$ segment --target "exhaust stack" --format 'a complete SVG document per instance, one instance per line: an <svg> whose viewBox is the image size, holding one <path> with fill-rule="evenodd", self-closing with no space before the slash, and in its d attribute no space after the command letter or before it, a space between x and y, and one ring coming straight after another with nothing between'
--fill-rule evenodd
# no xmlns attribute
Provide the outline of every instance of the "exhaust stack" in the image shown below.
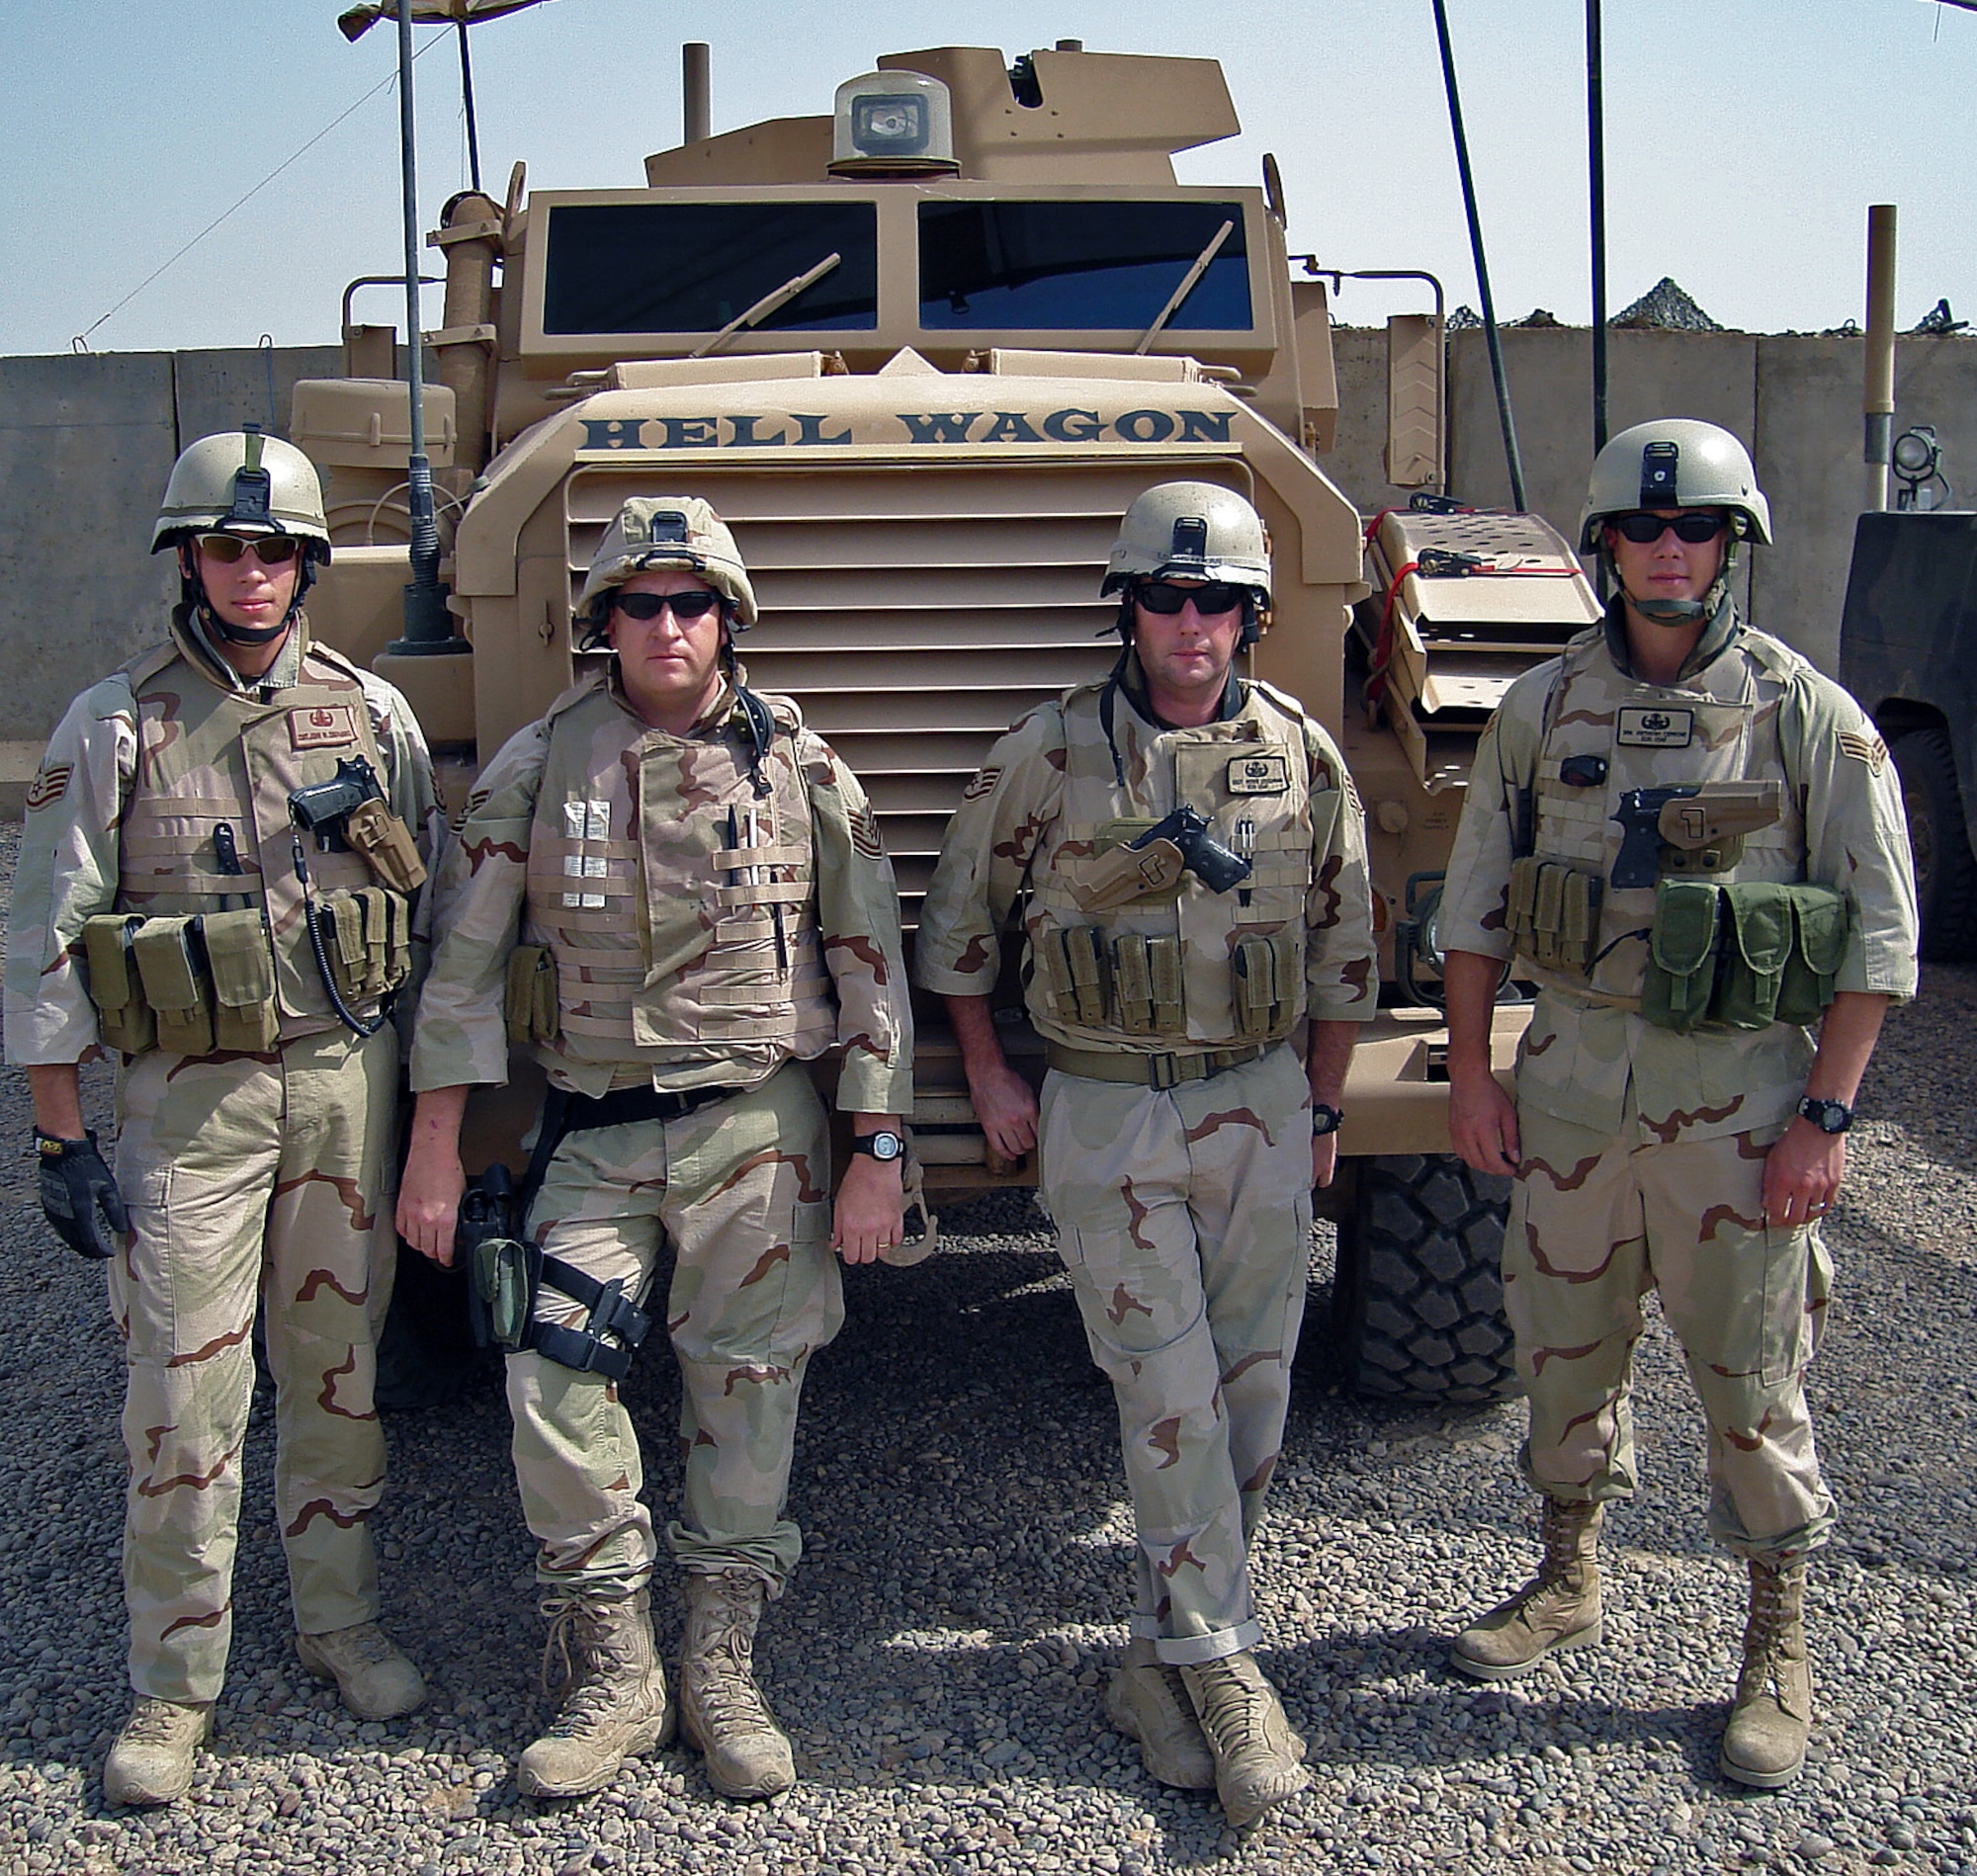
<svg viewBox="0 0 1977 1876"><path fill-rule="evenodd" d="M683 116L683 143L691 144L711 137L711 103L710 46L707 43L689 42L682 44Z"/></svg>

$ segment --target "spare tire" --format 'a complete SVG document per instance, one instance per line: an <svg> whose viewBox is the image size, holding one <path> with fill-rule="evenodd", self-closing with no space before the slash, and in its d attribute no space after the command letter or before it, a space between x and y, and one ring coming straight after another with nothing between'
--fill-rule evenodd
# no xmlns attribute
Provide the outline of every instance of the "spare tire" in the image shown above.
<svg viewBox="0 0 1977 1876"><path fill-rule="evenodd" d="M1510 1332L1503 1313L1501 1254L1510 1187L1509 1177L1475 1173L1454 1155L1382 1155L1354 1161L1356 1188L1351 1209L1340 1225L1332 1323L1346 1388L1360 1395L1446 1404L1487 1403L1517 1393Z"/></svg>
<svg viewBox="0 0 1977 1876"><path fill-rule="evenodd" d="M1950 736L1942 725L1929 725L1910 729L1893 739L1892 752L1899 772L1916 870L1921 927L1920 956L1928 961L1962 962L1977 956L1977 860L1973 855Z"/></svg>

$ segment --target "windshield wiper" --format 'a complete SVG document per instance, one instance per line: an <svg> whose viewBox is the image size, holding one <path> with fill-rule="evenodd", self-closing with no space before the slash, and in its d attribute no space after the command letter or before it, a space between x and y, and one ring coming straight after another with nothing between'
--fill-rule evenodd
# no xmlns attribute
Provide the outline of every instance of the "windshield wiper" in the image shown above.
<svg viewBox="0 0 1977 1876"><path fill-rule="evenodd" d="M832 252L805 273L791 279L759 299L685 357L691 361L711 355L730 338L771 314L814 285L841 263L841 253Z"/></svg>
<svg viewBox="0 0 1977 1876"><path fill-rule="evenodd" d="M1134 356L1146 354L1153 341L1179 308L1235 229L1236 222L1232 219L1225 221L1197 257L1161 310L1134 347Z"/></svg>

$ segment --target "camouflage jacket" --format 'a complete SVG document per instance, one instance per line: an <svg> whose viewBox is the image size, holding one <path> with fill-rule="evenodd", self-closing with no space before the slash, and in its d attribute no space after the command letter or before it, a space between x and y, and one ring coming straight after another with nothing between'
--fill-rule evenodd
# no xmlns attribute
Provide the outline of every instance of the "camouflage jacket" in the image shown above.
<svg viewBox="0 0 1977 1876"><path fill-rule="evenodd" d="M994 744L951 822L917 932L916 980L939 994L987 995L999 973L998 935L1019 897L1023 898L1028 1011L1041 1035L1069 1046L1151 1053L1289 1035L1307 1020L1366 1020L1376 1012L1378 986L1361 808L1334 742L1295 700L1261 683L1240 682L1222 719L1197 728L1162 728L1134 707L1132 690L1121 684L1107 713L1103 684L1082 685L1024 717ZM1083 910L1082 894L1092 861L1185 802L1201 811L1219 840L1252 863L1244 885L1217 894L1191 871L1174 890L1104 911ZM1081 1005L1057 957L1068 933L1099 928L1101 994ZM1278 977L1275 1002L1246 1016L1238 1004L1262 972ZM1177 969L1165 994L1158 986L1161 946L1177 949ZM1154 959L1152 1003L1129 985Z"/></svg>
<svg viewBox="0 0 1977 1876"><path fill-rule="evenodd" d="M1514 948L1505 920L1522 791L1528 791L1532 852L1606 879L1592 966L1583 986L1549 972L1518 1058L1518 1099L1560 1119L1605 1131L1619 1128L1630 1088L1645 1132L1654 1140L1700 1139L1771 1126L1788 1118L1802 1092L1814 1046L1808 1030L1781 1022L1751 1032L1709 1025L1680 1035L1637 1015L1655 891L1609 885L1623 830L1614 816L1622 791L1693 782L1781 779L1785 809L1778 824L1747 837L1741 858L1721 879L1818 883L1842 890L1849 902L1849 933L1836 987L1906 999L1916 988L1917 922L1913 874L1899 785L1885 743L1853 699L1781 641L1742 625L1726 606L1672 686L1645 683L1624 670L1624 630L1614 615L1513 684L1481 740L1447 875L1438 933L1443 948L1509 960Z"/></svg>
<svg viewBox="0 0 1977 1876"><path fill-rule="evenodd" d="M624 701L612 668L567 691L545 718L514 735L483 773L435 888L435 961L420 1006L411 1066L414 1089L507 1080L511 971L519 945L553 961L552 983L529 1032L535 1055L559 1085L591 1095L642 1082L665 1089L755 1085L788 1060L842 1049L837 1103L848 1112L910 1113L912 1033L894 876L862 789L787 698L763 697L776 725L759 762L765 793L752 787L748 718L731 686L687 737L648 727Z"/></svg>
<svg viewBox="0 0 1977 1876"><path fill-rule="evenodd" d="M287 862L287 774L274 775L244 747L275 714L313 705L334 720L319 750L294 738L296 761L332 774L336 755L375 745L389 806L412 830L429 863L442 828L427 749L411 709L392 685L310 643L302 619L264 677L247 683L215 654L182 609L174 615L170 642L140 655L76 698L57 726L31 787L9 927L5 990L7 1056L16 1065L73 1064L100 1048L97 1012L89 997L80 935L88 918L114 910L196 910L234 885L214 872L211 826L176 835L170 809L190 789L208 796L206 821L242 812L240 892L253 900L268 881L267 909L276 923L286 1036L335 1026L312 977L298 974L300 902ZM177 778L167 799L151 781L171 770L180 715L206 717L214 699L239 699L240 734L207 788L199 791L197 774ZM362 699L368 723L348 724L338 693ZM147 829L142 856L126 846L138 821ZM368 878L355 856L323 856L358 868L347 885ZM415 951L423 953L423 919L416 918ZM179 701L188 684L202 687L190 704ZM160 811L138 815L145 802Z"/></svg>

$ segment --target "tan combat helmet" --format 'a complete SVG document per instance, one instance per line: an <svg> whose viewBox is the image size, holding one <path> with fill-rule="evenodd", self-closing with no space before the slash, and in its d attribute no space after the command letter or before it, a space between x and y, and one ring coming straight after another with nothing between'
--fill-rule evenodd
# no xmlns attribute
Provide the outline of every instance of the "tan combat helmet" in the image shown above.
<svg viewBox="0 0 1977 1876"><path fill-rule="evenodd" d="M1235 583L1251 590L1260 609L1270 605L1270 561L1267 535L1258 513L1245 498L1226 488L1191 480L1158 484L1142 493L1127 510L1109 558L1100 595L1108 595L1136 579L1169 576Z"/></svg>
<svg viewBox="0 0 1977 1876"><path fill-rule="evenodd" d="M583 648L598 648L609 608L608 593L639 573L657 566L680 565L698 572L730 602L728 623L733 631L747 630L758 618L754 592L731 531L705 500L690 495L630 498L619 510L591 561L577 604L576 623L587 629Z"/></svg>
<svg viewBox="0 0 1977 1876"><path fill-rule="evenodd" d="M1736 538L1770 545L1769 513L1748 451L1732 433L1714 424L1692 419L1660 419L1630 427L1609 440L1596 457L1581 521L1579 547L1585 553L1601 548L1600 527L1609 517L1649 509L1723 507L1732 513Z"/></svg>
<svg viewBox="0 0 1977 1876"><path fill-rule="evenodd" d="M264 435L257 424L201 438L182 452L171 471L154 529L152 553L203 531L260 532L293 536L309 541L308 562L325 563L330 559L330 539L317 472L301 451L286 441Z"/></svg>

